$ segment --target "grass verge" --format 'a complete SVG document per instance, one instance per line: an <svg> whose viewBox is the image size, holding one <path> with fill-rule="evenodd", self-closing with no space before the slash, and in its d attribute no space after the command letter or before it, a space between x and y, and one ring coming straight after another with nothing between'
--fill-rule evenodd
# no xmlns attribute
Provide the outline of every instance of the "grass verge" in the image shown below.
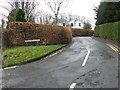
<svg viewBox="0 0 120 90"><path fill-rule="evenodd" d="M15 47L7 48L3 51L3 56L4 58L3 63L3 67L10 66L23 63L26 62L27 62L35 58L41 57L54 51L65 46L66 45L50 45L46 46L19 46Z"/></svg>

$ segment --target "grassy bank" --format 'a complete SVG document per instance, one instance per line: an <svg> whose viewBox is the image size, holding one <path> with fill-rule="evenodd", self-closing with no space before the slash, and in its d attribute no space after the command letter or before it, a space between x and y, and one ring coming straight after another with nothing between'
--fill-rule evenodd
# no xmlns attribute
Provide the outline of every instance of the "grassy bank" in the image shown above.
<svg viewBox="0 0 120 90"><path fill-rule="evenodd" d="M114 22L112 23L108 23L100 25L99 25L95 27L94 36L99 37L100 37L113 40L118 41L120 42L120 37L119 39L120 32L119 28L120 30L119 26L120 28L120 22Z"/></svg>
<svg viewBox="0 0 120 90"><path fill-rule="evenodd" d="M7 66L14 65L29 61L30 60L35 58L40 57L49 53L66 45L50 45L48 46L19 46L5 49L3 53L4 58L3 65L3 66Z"/></svg>

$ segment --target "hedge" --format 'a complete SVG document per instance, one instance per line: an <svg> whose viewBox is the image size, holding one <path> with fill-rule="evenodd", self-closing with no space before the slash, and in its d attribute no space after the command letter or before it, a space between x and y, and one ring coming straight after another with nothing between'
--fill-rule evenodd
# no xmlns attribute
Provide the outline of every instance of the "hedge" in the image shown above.
<svg viewBox="0 0 120 90"><path fill-rule="evenodd" d="M73 37L80 36L93 36L94 32L93 30L85 30L77 28L72 28L72 33Z"/></svg>
<svg viewBox="0 0 120 90"><path fill-rule="evenodd" d="M36 42L29 43L25 43L25 39L26 40L41 39L40 40L39 44L41 45L54 44L65 44L70 43L72 39L72 35L71 30L70 28L66 28L61 26L49 25L38 24L27 22L13 22L9 23L9 30L4 30L3 35L5 37L3 37L6 44L6 45L11 46L23 46L32 45L36 45Z"/></svg>
<svg viewBox="0 0 120 90"><path fill-rule="evenodd" d="M120 30L119 26L120 28L120 22L114 22L112 23L108 23L96 26L95 28L94 35L96 37L100 37L113 40L118 41L120 42L120 38L118 37L120 34L119 28Z"/></svg>

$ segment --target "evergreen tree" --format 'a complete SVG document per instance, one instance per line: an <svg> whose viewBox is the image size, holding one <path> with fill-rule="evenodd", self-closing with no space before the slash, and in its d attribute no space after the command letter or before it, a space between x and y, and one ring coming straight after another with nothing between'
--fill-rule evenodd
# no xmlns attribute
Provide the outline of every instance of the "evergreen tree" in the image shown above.
<svg viewBox="0 0 120 90"><path fill-rule="evenodd" d="M26 22L25 18L25 14L23 10L22 9L18 9L16 13L15 21Z"/></svg>
<svg viewBox="0 0 120 90"><path fill-rule="evenodd" d="M101 2L99 6L99 7L94 9L96 13L96 21L97 19L96 25L98 25L111 22L115 22L120 21L120 2Z"/></svg>
<svg viewBox="0 0 120 90"><path fill-rule="evenodd" d="M91 29L91 24L87 21L88 22L84 22L84 26L83 29L88 30L86 29Z"/></svg>

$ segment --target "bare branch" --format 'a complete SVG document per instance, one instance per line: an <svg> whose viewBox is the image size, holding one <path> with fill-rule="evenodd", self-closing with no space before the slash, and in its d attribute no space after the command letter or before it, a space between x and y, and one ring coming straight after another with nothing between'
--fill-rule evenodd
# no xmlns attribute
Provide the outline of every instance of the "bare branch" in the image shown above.
<svg viewBox="0 0 120 90"><path fill-rule="evenodd" d="M55 13L55 12L49 0L47 3L44 3L48 6L49 6L53 13Z"/></svg>
<svg viewBox="0 0 120 90"><path fill-rule="evenodd" d="M65 2L70 0L55 0L57 1L53 0L51 1L52 0L47 0L47 2L45 4L51 9L54 14L56 22L57 25L57 20L59 13L60 10L62 5L63 5L64 1ZM50 1L53 2L54 3L50 3Z"/></svg>
<svg viewBox="0 0 120 90"><path fill-rule="evenodd" d="M1 13L0 12L0 16L5 17L3 18L7 18L7 16L5 14Z"/></svg>
<svg viewBox="0 0 120 90"><path fill-rule="evenodd" d="M5 9L10 12L11 11L8 7L2 6L0 6L4 9Z"/></svg>
<svg viewBox="0 0 120 90"><path fill-rule="evenodd" d="M12 3L8 1L6 2L13 8L15 8L15 5Z"/></svg>

